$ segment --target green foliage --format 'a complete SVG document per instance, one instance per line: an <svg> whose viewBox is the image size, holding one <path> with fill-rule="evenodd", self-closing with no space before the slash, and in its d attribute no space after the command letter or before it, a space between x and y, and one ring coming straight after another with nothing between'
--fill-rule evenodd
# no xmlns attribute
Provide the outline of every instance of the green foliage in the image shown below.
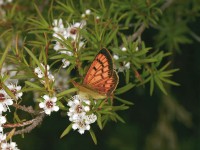
<svg viewBox="0 0 200 150"><path fill-rule="evenodd" d="M118 113L118 111L124 111L134 104L132 100L126 100L123 95L135 88L149 86L149 92L152 96L157 88L162 92L167 95L168 91L166 87L170 85L179 86L172 78L174 73L178 71L174 66L170 65L171 57L176 51L181 52L181 45L191 43L192 39L188 36L192 30L188 24L198 16L200 8L195 5L197 1L177 1L170 4L162 0L145 1L137 0L112 0L106 1L102 0L94 1L75 0L63 1L48 1L44 3L33 1L24 4L19 0L10 6L4 5L7 9L3 19L0 22L0 57L0 70L2 70L4 64L13 64L17 73L11 79L18 79L23 86L21 91L28 95L38 94L37 98L28 97L33 101L43 102L42 95L48 95L52 97L57 97L57 104L62 111L66 115L69 110L68 103L78 90L71 85L76 78L81 83L91 63L100 49L107 48L113 57L114 68L118 73L119 77L119 84L115 91L105 99L101 100L97 100L89 99L91 103L90 110L87 114L95 114L97 117L97 125L102 130L109 121L120 122L125 123L125 121ZM63 70L67 75L61 78L66 78L70 75L70 79L62 84L69 86L60 91L56 84L57 78L51 80L48 74L59 74L63 69L63 59L70 64ZM70 34L78 35L74 39L71 37L66 38L63 30L54 35L57 29L55 24L56 20L62 19L64 28L70 30ZM13 99L17 101L16 97L6 85L6 80L11 77L8 75L1 75L0 88L5 90L8 95ZM150 44L142 38L146 28L152 29L156 32L147 37L155 39L155 43ZM63 132L60 137L61 138L69 133L72 128L72 122ZM97 144L97 140L94 132L91 128L89 132L95 144ZM43 75L40 78L34 69L38 67ZM186 5L192 5L187 11L183 11ZM34 107L36 113L34 115L41 111L39 107ZM80 23L79 27L72 27L76 23ZM87 9L91 10L90 14L85 13ZM59 47L56 51L55 48L59 43ZM18 124L20 119L15 119ZM167 7L174 8L168 10ZM176 11L176 6L179 11Z"/></svg>

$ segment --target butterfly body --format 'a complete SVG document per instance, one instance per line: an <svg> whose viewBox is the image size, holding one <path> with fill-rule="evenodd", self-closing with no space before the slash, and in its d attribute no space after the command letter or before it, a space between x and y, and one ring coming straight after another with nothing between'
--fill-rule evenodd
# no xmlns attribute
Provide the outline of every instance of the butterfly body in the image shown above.
<svg viewBox="0 0 200 150"><path fill-rule="evenodd" d="M103 48L103 49L99 51L91 65L84 79L83 84L79 84L75 82L72 83L79 89L79 94L84 97L87 98L99 99L103 99L112 95L113 91L115 90L118 83L118 76L116 72L113 68L113 64L112 57L110 53L107 49Z"/></svg>

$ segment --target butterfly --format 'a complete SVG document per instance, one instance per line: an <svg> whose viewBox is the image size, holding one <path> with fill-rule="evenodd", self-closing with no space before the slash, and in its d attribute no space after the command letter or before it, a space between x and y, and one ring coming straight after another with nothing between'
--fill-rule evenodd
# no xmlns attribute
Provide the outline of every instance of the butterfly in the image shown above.
<svg viewBox="0 0 200 150"><path fill-rule="evenodd" d="M99 51L88 70L82 84L79 84L73 81L72 82L79 90L78 94L83 97L89 99L89 98L98 99L104 99L108 97L112 96L114 90L116 89L119 79L117 74L113 67L113 62L112 57L110 53L107 49L104 48Z"/></svg>

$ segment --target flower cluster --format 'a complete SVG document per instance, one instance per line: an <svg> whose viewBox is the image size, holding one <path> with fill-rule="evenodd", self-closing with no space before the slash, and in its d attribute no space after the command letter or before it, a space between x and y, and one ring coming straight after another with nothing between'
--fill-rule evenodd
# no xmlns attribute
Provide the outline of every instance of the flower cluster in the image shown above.
<svg viewBox="0 0 200 150"><path fill-rule="evenodd" d="M17 147L17 146L16 142L12 142L12 140L10 143L4 142L5 143L1 143L1 150L19 150Z"/></svg>
<svg viewBox="0 0 200 150"><path fill-rule="evenodd" d="M55 97L51 97L48 95L44 95L43 97L44 101L40 103L39 102L39 107L45 110L43 111L48 115L52 114L51 113L51 112L56 111L56 113L59 109L59 108L56 104L57 98Z"/></svg>
<svg viewBox="0 0 200 150"><path fill-rule="evenodd" d="M72 123L72 127L74 130L78 129L78 131L80 134L84 134L85 130L90 130L90 124L94 123L97 119L97 116L95 114L91 113L89 113L90 109L90 101L79 96L80 95L75 95L68 103L69 108L69 112L68 113L69 119Z"/></svg>
<svg viewBox="0 0 200 150"><path fill-rule="evenodd" d="M6 123L6 117L2 115L2 112L0 115L0 149L3 150L20 150L17 148L17 144L14 142L10 141L10 143L6 141L6 134L3 133L3 129L2 125Z"/></svg>
<svg viewBox="0 0 200 150"><path fill-rule="evenodd" d="M119 62L119 63L121 65L117 66L116 70L117 68L118 72L124 72L124 70L130 69L130 62L124 61L123 62ZM120 57L118 55L114 54L113 57L115 60L119 60ZM122 47L121 50L121 51L126 52L127 51L126 47Z"/></svg>
<svg viewBox="0 0 200 150"><path fill-rule="evenodd" d="M72 53L69 49L69 47L72 47L74 51L76 51L80 49L80 48L84 46L84 42L82 41L80 41L82 37L79 34L79 30L83 28L86 24L86 21L84 20L80 21L82 22L77 22L73 24L66 23L69 25L66 27L64 26L63 21L62 19L57 20L56 18L53 23L53 31L54 29L53 37L57 38L56 43L54 46L54 50L57 51L58 51L62 54L64 54L68 56L73 56L73 51ZM70 65L70 61L66 59L62 59L63 64L63 68L65 68L69 66ZM64 44L64 41L67 40L72 44L68 45Z"/></svg>
<svg viewBox="0 0 200 150"><path fill-rule="evenodd" d="M39 77L38 78L42 79L41 81L42 83L46 83L45 82L43 79L45 77L45 74L47 76L49 80L53 82L54 81L54 77L49 71L50 68L49 65L46 65L46 67L42 64L41 63L42 69L40 67L36 67L34 70L35 74Z"/></svg>
<svg viewBox="0 0 200 150"><path fill-rule="evenodd" d="M6 112L9 108L8 106L13 104L13 99L8 95L4 89L0 89L0 114L2 114L2 112ZM9 83L11 84L7 85L7 86L12 93L13 93L16 98L17 99L22 98L20 97L24 94L21 92L20 93L21 87L22 86L17 86L16 84Z"/></svg>

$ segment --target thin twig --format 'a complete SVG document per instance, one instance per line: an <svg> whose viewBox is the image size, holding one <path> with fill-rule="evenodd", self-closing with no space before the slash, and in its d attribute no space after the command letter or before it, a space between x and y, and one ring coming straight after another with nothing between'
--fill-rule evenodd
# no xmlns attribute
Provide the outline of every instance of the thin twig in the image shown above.
<svg viewBox="0 0 200 150"><path fill-rule="evenodd" d="M141 37L142 34L146 28L146 26L144 22L143 22L137 31L131 36L130 36L128 40L131 41L135 41L137 38ZM167 8L172 4L174 0L166 0L166 2L162 5L160 9L163 11Z"/></svg>
<svg viewBox="0 0 200 150"><path fill-rule="evenodd" d="M34 110L32 107L32 106L27 107L23 105L23 106L15 103L11 106L14 106L16 108L29 113L35 115L36 115L40 112Z"/></svg>
<svg viewBox="0 0 200 150"><path fill-rule="evenodd" d="M141 36L141 35L144 31L146 27L144 22L143 24L142 22L142 24L138 30L128 39L132 41L133 41L137 38Z"/></svg>
<svg viewBox="0 0 200 150"><path fill-rule="evenodd" d="M29 133L35 128L42 123L43 120L45 116L45 113L41 113L40 115L35 118L32 124L25 128L20 130L18 130L13 134L15 135L27 133Z"/></svg>
<svg viewBox="0 0 200 150"><path fill-rule="evenodd" d="M2 127L7 128L11 128L22 127L32 124L35 120L36 122L36 118L34 119L20 123L12 123L14 124L9 123L2 125Z"/></svg>

